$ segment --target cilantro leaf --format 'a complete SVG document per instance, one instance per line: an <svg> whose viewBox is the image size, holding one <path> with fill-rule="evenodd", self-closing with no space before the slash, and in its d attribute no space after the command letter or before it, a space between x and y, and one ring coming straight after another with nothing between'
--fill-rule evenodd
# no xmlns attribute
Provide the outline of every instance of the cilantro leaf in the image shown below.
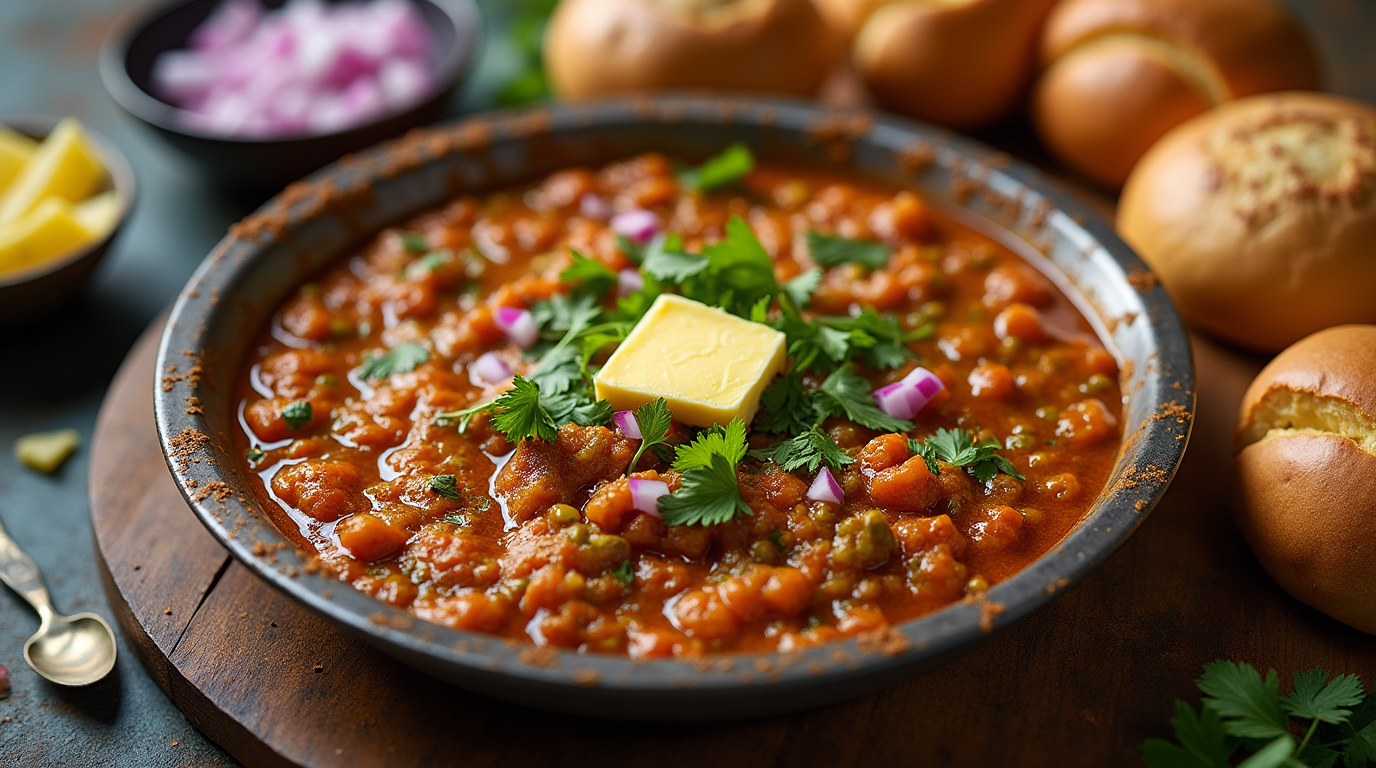
<svg viewBox="0 0 1376 768"><path fill-rule="evenodd" d="M245 456L246 460L251 466L255 466L265 458L266 455L259 445L254 445L246 451Z"/></svg>
<svg viewBox="0 0 1376 768"><path fill-rule="evenodd" d="M825 235L816 231L808 231L805 237L810 256L817 265L824 267L833 267L848 263L857 263L872 269L879 269L886 266L891 256L891 250L881 242Z"/></svg>
<svg viewBox="0 0 1376 768"><path fill-rule="evenodd" d="M711 265L706 256L676 251L659 250L648 252L642 266L644 272L659 280L671 285L678 285L692 277L701 273Z"/></svg>
<svg viewBox="0 0 1376 768"><path fill-rule="evenodd" d="M411 253L422 254L428 251L429 247L424 237L417 233L408 231L399 231L398 234L404 248Z"/></svg>
<svg viewBox="0 0 1376 768"><path fill-rule="evenodd" d="M678 491L659 499L659 509L666 525L713 525L725 523L740 515L751 516L753 512L742 497L736 477L735 463L725 454L714 452L706 455L707 464L697 465L683 473Z"/></svg>
<svg viewBox="0 0 1376 768"><path fill-rule="evenodd" d="M577 295L555 294L547 300L536 302L531 308L531 313L541 331L541 337L551 341L561 339L568 335L577 335L587 328L599 317L601 310L597 305L594 297L586 293Z"/></svg>
<svg viewBox="0 0 1376 768"><path fill-rule="evenodd" d="M431 251L416 261L415 265L419 268L432 273L444 265L453 261L453 253L448 249L439 249L441 250Z"/></svg>
<svg viewBox="0 0 1376 768"><path fill-rule="evenodd" d="M575 391L551 396L540 395L540 404L547 412L556 427L571 423L583 426L595 426L608 424L613 413L610 401L603 399L597 399L583 391Z"/></svg>
<svg viewBox="0 0 1376 768"><path fill-rule="evenodd" d="M860 314L853 317L821 317L815 321L823 327L844 333L851 357L859 357L873 368L882 370L900 367L912 354L907 345L909 338L903 331L896 317L892 315L882 315L872 308L867 307Z"/></svg>
<svg viewBox="0 0 1376 768"><path fill-rule="evenodd" d="M804 308L810 303L812 296L820 285L822 277L822 270L813 268L805 271L783 284L783 291L797 307Z"/></svg>
<svg viewBox="0 0 1376 768"><path fill-rule="evenodd" d="M384 379L394 374L411 372L429 360L430 354L426 348L414 342L405 342L396 346L381 354L369 353L362 364L357 370L359 377L365 380Z"/></svg>
<svg viewBox="0 0 1376 768"><path fill-rule="evenodd" d="M513 378L513 388L505 392L493 401L492 405L501 410L492 418L493 427L506 434L513 443L524 439L537 438L550 443L557 439L557 427L551 415L541 402L539 385L518 375Z"/></svg>
<svg viewBox="0 0 1376 768"><path fill-rule="evenodd" d="M633 414L641 435L641 442L626 471L628 477L637 465L644 451L656 445L662 444L667 436L672 423L672 415L664 398L659 396L650 402L637 408Z"/></svg>
<svg viewBox="0 0 1376 768"><path fill-rule="evenodd" d="M1274 670L1270 670L1264 679L1251 664L1217 661L1204 666L1204 674L1195 683L1206 695L1203 704L1216 710L1223 719L1225 730L1230 734L1241 738L1274 739L1289 734L1288 721L1281 707L1278 676Z"/></svg>
<svg viewBox="0 0 1376 768"><path fill-rule="evenodd" d="M762 460L774 460L785 472L794 472L804 468L810 473L816 473L823 464L834 469L853 463L855 459L841 450L827 433L818 425L814 424L810 429L795 437L749 453L750 457Z"/></svg>
<svg viewBox="0 0 1376 768"><path fill-rule="evenodd" d="M725 228L726 238L703 247L704 254L711 264L708 274L690 280L683 285L686 296L710 305L718 306L741 317L748 317L750 310L761 298L774 296L781 290L774 273L772 260L744 219L737 215L728 220Z"/></svg>
<svg viewBox="0 0 1376 768"><path fill-rule="evenodd" d="M795 370L776 378L762 393L761 406L754 423L756 429L763 432L794 435L807 430L816 420L816 413L812 401L804 390L802 379Z"/></svg>
<svg viewBox="0 0 1376 768"><path fill-rule="evenodd" d="M732 145L720 154L709 159L696 168L682 170L678 175L680 184L689 190L706 192L736 182L748 175L755 168L755 162L752 154L746 145L738 142Z"/></svg>
<svg viewBox="0 0 1376 768"><path fill-rule="evenodd" d="M1199 716L1187 702L1176 700L1175 705L1176 716L1170 720L1178 745L1159 738L1147 739L1138 747L1148 768L1230 768L1229 758L1237 749L1237 743L1230 739L1224 730L1219 714L1207 707L1203 707Z"/></svg>
<svg viewBox="0 0 1376 768"><path fill-rule="evenodd" d="M313 411L311 403L305 400L292 402L283 409L281 414L286 425L291 430L296 430L304 428L309 425L313 418Z"/></svg>
<svg viewBox="0 0 1376 768"><path fill-rule="evenodd" d="M716 426L702 432L690 444L678 446L673 467L676 471L685 472L695 468L709 468L713 456L724 456L732 467L739 463L747 452L747 431L745 423L737 416L724 428Z"/></svg>
<svg viewBox="0 0 1376 768"><path fill-rule="evenodd" d="M1255 752L1251 757L1239 764L1239 768L1277 768L1292 765L1290 758L1294 754L1296 746L1294 738L1289 733L1277 737Z"/></svg>
<svg viewBox="0 0 1376 768"><path fill-rule="evenodd" d="M1291 716L1334 724L1346 722L1353 712L1346 707L1353 707L1362 701L1363 687L1357 675L1339 675L1330 681L1322 669L1315 668L1294 676L1294 691L1283 698L1283 708Z"/></svg>
<svg viewBox="0 0 1376 768"><path fill-rule="evenodd" d="M1000 472L1022 480L1026 478L1005 458L997 453L1002 448L997 441L987 438L976 443L968 431L940 428L924 441L909 440L909 448L915 454L923 457L929 469L934 475L939 473L938 459L958 467L964 467L981 483L987 483Z"/></svg>
<svg viewBox="0 0 1376 768"><path fill-rule="evenodd" d="M1376 759L1376 720L1363 723L1356 721L1363 709L1376 709L1376 707L1368 706L1366 702L1376 702L1376 695L1368 695L1354 715L1353 721L1341 725L1341 732L1348 740L1347 747L1342 756L1345 765L1350 766L1359 765L1364 766Z"/></svg>
<svg viewBox="0 0 1376 768"><path fill-rule="evenodd" d="M849 363L839 368L824 380L818 391L821 410L827 415L841 415L862 426L881 432L901 432L913 429L912 422L887 415L876 407L870 384L856 373Z"/></svg>
<svg viewBox="0 0 1376 768"><path fill-rule="evenodd" d="M434 476L430 481L429 486L432 491L444 498L458 501L461 497L456 484L456 477L451 474Z"/></svg>
<svg viewBox="0 0 1376 768"><path fill-rule="evenodd" d="M586 256L571 248L570 252L572 264L560 272L559 278L562 283L567 283L575 286L574 292L580 296L588 296L595 300L601 300L617 283L617 274L600 261Z"/></svg>
<svg viewBox="0 0 1376 768"><path fill-rule="evenodd" d="M615 568L611 570L612 575L618 579L624 585L629 586L634 580L634 574L632 569L630 559L624 561Z"/></svg>

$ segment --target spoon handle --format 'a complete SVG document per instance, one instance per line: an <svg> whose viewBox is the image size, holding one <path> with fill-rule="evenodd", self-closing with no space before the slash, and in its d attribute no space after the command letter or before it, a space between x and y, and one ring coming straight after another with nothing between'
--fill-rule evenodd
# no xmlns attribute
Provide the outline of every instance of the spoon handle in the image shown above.
<svg viewBox="0 0 1376 768"><path fill-rule="evenodd" d="M39 614L45 622L53 613L50 597L43 583L40 571L34 561L9 537L2 524L0 524L0 579L27 601Z"/></svg>

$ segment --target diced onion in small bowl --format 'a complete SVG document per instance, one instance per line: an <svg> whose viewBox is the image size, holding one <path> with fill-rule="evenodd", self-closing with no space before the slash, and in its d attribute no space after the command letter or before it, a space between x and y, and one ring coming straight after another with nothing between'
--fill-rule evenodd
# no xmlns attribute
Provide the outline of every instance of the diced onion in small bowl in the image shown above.
<svg viewBox="0 0 1376 768"><path fill-rule="evenodd" d="M531 313L527 310L508 307L500 307L494 314L494 322L513 342L524 348L529 348L537 342L539 336L538 327Z"/></svg>
<svg viewBox="0 0 1376 768"><path fill-rule="evenodd" d="M612 230L638 244L648 243L660 231L661 223L658 217L652 212L640 209L635 209L616 214L610 221Z"/></svg>
<svg viewBox="0 0 1376 768"><path fill-rule="evenodd" d="M658 501L660 497L670 494L667 484L663 481L638 478L630 478L628 482L632 500L633 509L656 518L661 516L658 507Z"/></svg>
<svg viewBox="0 0 1376 768"><path fill-rule="evenodd" d="M612 420L625 437L633 439L642 439L642 434L635 416L634 412L629 410L617 412L613 415Z"/></svg>
<svg viewBox="0 0 1376 768"><path fill-rule="evenodd" d="M489 351L478 357L468 368L472 381L477 385L497 384L511 378L513 373L510 367L499 357L493 352Z"/></svg>
<svg viewBox="0 0 1376 768"><path fill-rule="evenodd" d="M644 289L644 277L638 269L628 268L618 272L618 296L623 297Z"/></svg>
<svg viewBox="0 0 1376 768"><path fill-rule="evenodd" d="M890 416L901 419L911 419L919 412L939 393L945 388L940 378L925 368L917 367L900 381L881 388L873 392L878 409Z"/></svg>
<svg viewBox="0 0 1376 768"><path fill-rule="evenodd" d="M843 489L827 467L823 467L810 487L806 495L810 500L840 505L844 500Z"/></svg>

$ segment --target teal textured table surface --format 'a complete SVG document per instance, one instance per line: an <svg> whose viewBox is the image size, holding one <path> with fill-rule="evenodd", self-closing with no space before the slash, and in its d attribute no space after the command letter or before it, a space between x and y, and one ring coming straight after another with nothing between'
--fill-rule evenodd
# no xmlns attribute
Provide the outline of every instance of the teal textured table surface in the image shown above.
<svg viewBox="0 0 1376 768"><path fill-rule="evenodd" d="M116 18L132 6L120 0L0 0L0 117L24 115L74 115L112 139L127 154L138 176L140 201L121 239L101 266L89 291L65 314L19 333L0 331L0 516L13 537L40 563L58 610L69 613L88 610L110 616L94 561L87 507L87 476L91 433L102 397L120 361L141 332L170 301L227 227L254 207L250 203L220 196L154 137L120 115L100 85L96 63L100 43ZM88 689L64 689L43 681L24 664L20 649L38 625L34 613L13 593L0 588L0 664L11 670L13 694L0 702L0 766L235 766L235 761L192 727L146 674L122 638L118 666L110 678ZM1323 48L1331 89L1376 102L1376 4L1361 0L1290 0ZM493 104L496 87L514 67L515 51L503 38L510 0L484 1L489 35L478 70L448 107L454 116ZM82 434L82 448L54 476L43 476L19 466L10 447L16 438L32 431L72 427Z"/></svg>

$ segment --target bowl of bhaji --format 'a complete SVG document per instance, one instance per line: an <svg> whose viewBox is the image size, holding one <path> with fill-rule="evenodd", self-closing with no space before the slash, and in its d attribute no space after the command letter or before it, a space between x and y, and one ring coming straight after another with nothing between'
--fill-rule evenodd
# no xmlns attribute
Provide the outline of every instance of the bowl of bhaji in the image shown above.
<svg viewBox="0 0 1376 768"><path fill-rule="evenodd" d="M825 110L799 101L672 95L484 115L413 134L330 167L291 188L230 230L180 294L161 344L155 413L167 462L195 514L238 559L289 596L401 661L461 687L543 708L625 719L724 719L801 709L889 686L968 650L1081 580L1124 542L1165 492L1187 445L1194 403L1190 346L1169 298L1109 226L1024 164L946 131L886 116Z"/></svg>

